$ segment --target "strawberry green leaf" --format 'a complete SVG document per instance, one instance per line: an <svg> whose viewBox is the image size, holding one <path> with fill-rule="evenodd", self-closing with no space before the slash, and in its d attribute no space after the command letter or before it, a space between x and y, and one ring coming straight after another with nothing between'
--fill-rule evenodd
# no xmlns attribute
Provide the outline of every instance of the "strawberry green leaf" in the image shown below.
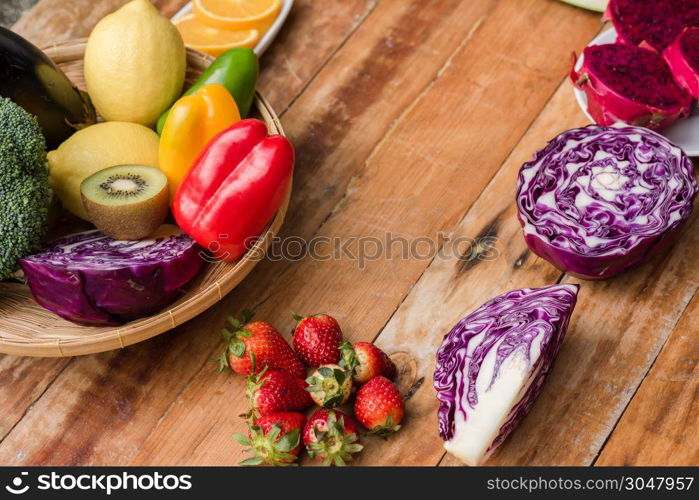
<svg viewBox="0 0 699 500"><path fill-rule="evenodd" d="M243 356L245 352L246 347L243 341L236 337L235 337L230 340L228 347L229 352L235 356L239 358Z"/></svg>
<svg viewBox="0 0 699 500"><path fill-rule="evenodd" d="M246 435L238 433L234 433L236 434L233 434L233 439L243 446L251 446L252 444L250 439Z"/></svg>
<svg viewBox="0 0 699 500"><path fill-rule="evenodd" d="M289 452L295 449L299 445L300 439L300 433L299 428L285 433L277 443L276 449L281 452Z"/></svg>
<svg viewBox="0 0 699 500"><path fill-rule="evenodd" d="M240 338L248 338L252 337L253 333L249 330L240 328L236 332L236 336Z"/></svg>
<svg viewBox="0 0 699 500"><path fill-rule="evenodd" d="M359 362L357 358L356 352L354 348L350 343L345 341L339 347L341 354L342 358L339 365L347 369L352 377L354 376L356 368L359 366Z"/></svg>
<svg viewBox="0 0 699 500"><path fill-rule="evenodd" d="M213 358L212 361L217 361L219 364L219 372L223 372L228 366L227 354L227 350L225 350L222 355L217 358Z"/></svg>
<svg viewBox="0 0 699 500"><path fill-rule="evenodd" d="M271 441L276 442L276 441L280 434L282 429L279 425L275 424L270 429L267 434L267 436Z"/></svg>
<svg viewBox="0 0 699 500"><path fill-rule="evenodd" d="M333 408L337 406L341 403L343 395L341 394L339 395L335 395L331 397L324 400L322 405L326 408Z"/></svg>
<svg viewBox="0 0 699 500"><path fill-rule="evenodd" d="M233 333L229 330L226 328L222 328L221 330L221 334L223 338L226 342L229 342L233 336Z"/></svg>
<svg viewBox="0 0 699 500"><path fill-rule="evenodd" d="M263 458L259 457L251 457L240 462L239 465L244 466L257 466L262 464L263 462Z"/></svg>

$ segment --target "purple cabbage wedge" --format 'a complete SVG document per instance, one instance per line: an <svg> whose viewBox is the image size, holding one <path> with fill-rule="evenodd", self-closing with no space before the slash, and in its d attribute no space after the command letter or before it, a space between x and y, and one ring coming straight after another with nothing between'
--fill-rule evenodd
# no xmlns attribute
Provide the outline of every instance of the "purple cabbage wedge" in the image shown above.
<svg viewBox="0 0 699 500"><path fill-rule="evenodd" d="M440 404L438 414L439 434L445 440L445 449L468 465L479 465L502 443L526 415L541 391L543 384L562 343L577 299L578 285L552 285L539 288L515 290L492 299L458 322L446 336L437 354L434 384Z"/></svg>
<svg viewBox="0 0 699 500"><path fill-rule="evenodd" d="M685 27L699 26L699 0L610 0L605 16L613 22L619 41L626 44L646 46L660 53L675 40Z"/></svg>
<svg viewBox="0 0 699 500"><path fill-rule="evenodd" d="M588 127L566 131L552 140L520 169L517 186L518 215L528 245L532 251L561 270L586 279L601 279L610 277L659 252L671 242L678 229L689 216L697 189L692 163L683 151L658 134L647 129L634 127L601 127L592 125Z"/></svg>
<svg viewBox="0 0 699 500"><path fill-rule="evenodd" d="M575 86L587 95L587 111L598 125L611 125L620 121L625 123L659 130L666 127L677 120L689 116L693 99L674 79L671 69L659 54L651 50L623 44L606 44L587 47L583 53L583 65L578 73L574 68L571 72L571 78Z"/></svg>
<svg viewBox="0 0 699 500"><path fill-rule="evenodd" d="M35 300L41 305L67 320L84 325L112 325L124 323L153 313L163 308L177 297L180 288L196 276L203 266L202 250L193 239L173 226L162 226L151 239L135 241L112 240L96 230L70 235L55 241L43 252L19 260Z"/></svg>
<svg viewBox="0 0 699 500"><path fill-rule="evenodd" d="M680 34L672 44L665 49L663 56L671 70L677 82L686 90L690 93L694 99L699 99L699 28L687 28Z"/></svg>

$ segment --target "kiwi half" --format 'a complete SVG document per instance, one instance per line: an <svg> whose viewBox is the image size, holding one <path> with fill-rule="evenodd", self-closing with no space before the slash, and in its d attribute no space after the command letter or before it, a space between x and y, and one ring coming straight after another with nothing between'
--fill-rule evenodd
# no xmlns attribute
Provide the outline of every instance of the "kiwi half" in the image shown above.
<svg viewBox="0 0 699 500"><path fill-rule="evenodd" d="M155 167L139 165L118 165L101 170L83 180L80 186L82 201L91 222L106 235L114 239L129 240L143 239L155 231L163 222L167 214L169 194L167 184L167 178L163 172Z"/></svg>

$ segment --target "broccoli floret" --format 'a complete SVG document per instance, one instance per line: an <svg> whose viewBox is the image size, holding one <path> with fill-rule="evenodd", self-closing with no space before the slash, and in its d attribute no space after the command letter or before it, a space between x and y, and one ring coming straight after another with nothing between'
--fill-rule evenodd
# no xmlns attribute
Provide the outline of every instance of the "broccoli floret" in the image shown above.
<svg viewBox="0 0 699 500"><path fill-rule="evenodd" d="M18 268L17 259L27 256L36 250L45 234L50 196L46 158L45 140L36 117L26 111L7 98L0 99L0 279L8 279Z"/></svg>

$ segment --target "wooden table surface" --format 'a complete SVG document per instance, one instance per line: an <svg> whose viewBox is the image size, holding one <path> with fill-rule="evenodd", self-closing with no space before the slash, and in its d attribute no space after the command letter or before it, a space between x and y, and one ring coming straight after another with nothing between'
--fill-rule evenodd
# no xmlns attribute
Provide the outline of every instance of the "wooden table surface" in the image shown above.
<svg viewBox="0 0 699 500"><path fill-rule="evenodd" d="M218 371L210 360L223 347L218 332L226 315L250 307L285 333L294 325L289 312L329 312L337 318L350 341L374 341L401 360L403 388L425 377L408 402L404 428L387 442L369 437L358 464L454 465L458 462L444 453L436 427L436 400L431 384L435 350L453 323L489 298L511 289L576 281L527 251L515 214L514 189L518 168L553 135L588 122L575 103L567 76L572 51L580 51L601 28L599 16L552 0L297 0L290 19L262 63L260 88L278 112L297 151L294 198L283 230L284 236L349 238L358 236L437 237L438 232L481 241L454 257L377 259L362 268L350 257L339 260L263 261L238 288L201 316L158 338L118 351L70 359L0 358L0 464L104 465L236 464L244 457L230 434L243 430L243 378ZM488 463L542 465L699 464L698 340L699 226L695 213L680 240L668 254L606 282L583 282L569 333L541 397L526 419ZM40 0L13 28L39 45L87 35L99 18L122 4L124 0ZM177 11L183 0L156 1L166 15Z"/></svg>

